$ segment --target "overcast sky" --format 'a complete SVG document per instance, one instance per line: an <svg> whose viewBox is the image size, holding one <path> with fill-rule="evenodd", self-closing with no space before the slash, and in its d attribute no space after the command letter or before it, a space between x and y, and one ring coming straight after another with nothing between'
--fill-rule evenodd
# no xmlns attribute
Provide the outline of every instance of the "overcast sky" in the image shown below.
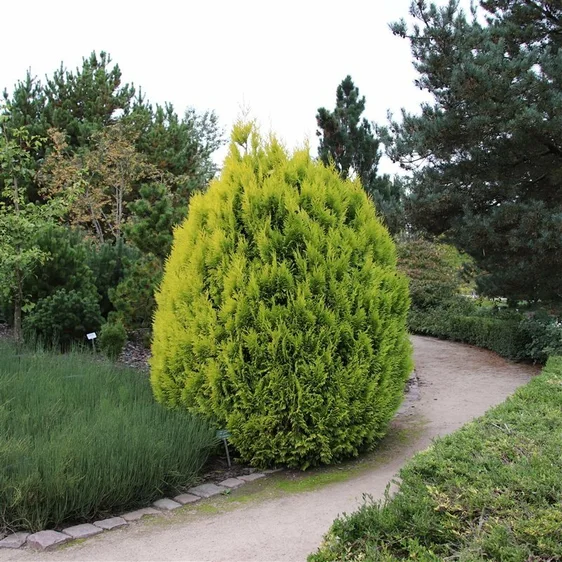
<svg viewBox="0 0 562 562"><path fill-rule="evenodd" d="M247 107L265 130L273 130L292 148L307 139L316 150L315 117L318 107L334 108L336 86L349 73L367 101L365 117L379 123L385 122L388 109L397 113L402 106L414 111L425 97L413 84L414 76L408 42L392 35L387 24L408 15L409 0L287 0L280 2L249 0L167 0L140 2L97 0L91 3L57 0L29 0L25 2L2 2L3 52L0 59L0 86L10 91L17 80L23 78L28 68L41 79L63 63L72 70L93 50L109 52L122 71L124 80L141 87L151 102L171 101L180 113L189 105L199 110L213 109L227 132L243 106ZM392 172L397 169L387 162L380 164L383 171Z"/></svg>

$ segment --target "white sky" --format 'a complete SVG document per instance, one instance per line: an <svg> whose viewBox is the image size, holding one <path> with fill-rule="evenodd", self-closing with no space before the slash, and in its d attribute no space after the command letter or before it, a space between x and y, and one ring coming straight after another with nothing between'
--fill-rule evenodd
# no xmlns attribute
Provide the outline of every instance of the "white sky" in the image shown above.
<svg viewBox="0 0 562 562"><path fill-rule="evenodd" d="M11 90L17 79L23 79L28 68L41 79L50 74L63 62L68 69L75 69L92 50L109 52L122 71L124 81L140 85L150 102L170 101L181 114L188 105L200 110L213 109L227 133L244 105L266 130L273 130L292 148L309 138L312 149L316 150L315 117L318 107L334 108L336 87L348 73L366 98L366 118L380 123L386 122L387 109L399 114L401 106L415 111L424 95L413 85L414 75L408 41L392 36L388 23L407 16L410 0L287 0L280 2L249 0L220 0L139 2L98 0L88 3L61 0L14 2L4 0L1 7L3 52L0 56L0 88ZM397 169L389 161L381 163L381 171L394 173Z"/></svg>

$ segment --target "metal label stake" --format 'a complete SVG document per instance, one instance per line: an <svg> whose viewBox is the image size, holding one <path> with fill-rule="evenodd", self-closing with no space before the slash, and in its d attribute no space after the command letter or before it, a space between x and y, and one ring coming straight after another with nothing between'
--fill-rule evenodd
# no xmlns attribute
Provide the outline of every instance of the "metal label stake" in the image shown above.
<svg viewBox="0 0 562 562"><path fill-rule="evenodd" d="M228 446L227 439L232 435L226 430L218 430L216 433L217 438L222 439L225 449L227 459L228 467L231 468L231 463Z"/></svg>

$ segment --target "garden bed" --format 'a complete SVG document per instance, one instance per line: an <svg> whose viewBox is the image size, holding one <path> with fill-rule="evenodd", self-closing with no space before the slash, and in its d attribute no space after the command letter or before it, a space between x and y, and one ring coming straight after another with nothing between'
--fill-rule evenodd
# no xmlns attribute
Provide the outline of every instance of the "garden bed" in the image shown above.
<svg viewBox="0 0 562 562"><path fill-rule="evenodd" d="M0 341L0 531L37 530L56 527L69 522L82 522L149 504L164 495L185 490L196 481L216 443L214 430L205 422L186 413L169 411L154 402L148 379L133 370L95 361L86 354L70 353L63 355L17 349L5 339Z"/></svg>

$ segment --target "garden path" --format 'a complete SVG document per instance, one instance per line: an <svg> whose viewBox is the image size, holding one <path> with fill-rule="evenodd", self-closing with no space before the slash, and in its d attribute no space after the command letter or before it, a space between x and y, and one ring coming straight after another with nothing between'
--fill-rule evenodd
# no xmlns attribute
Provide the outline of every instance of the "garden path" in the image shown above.
<svg viewBox="0 0 562 562"><path fill-rule="evenodd" d="M334 518L343 512L350 512L360 505L364 492L377 499L383 497L385 489L402 465L416 452L428 447L436 436L448 434L502 401L538 371L535 367L511 363L490 352L469 346L422 337L413 337L416 369L419 380L419 393L411 393L395 420L379 454L348 470L349 478L307 491L284 490L283 484L291 481L291 474L282 473L246 485L229 496L206 500L196 508L179 510L166 516L140 522L123 529L106 533L52 552L35 553L29 550L0 552L0 561L152 561L305 561L307 555L317 548Z"/></svg>

